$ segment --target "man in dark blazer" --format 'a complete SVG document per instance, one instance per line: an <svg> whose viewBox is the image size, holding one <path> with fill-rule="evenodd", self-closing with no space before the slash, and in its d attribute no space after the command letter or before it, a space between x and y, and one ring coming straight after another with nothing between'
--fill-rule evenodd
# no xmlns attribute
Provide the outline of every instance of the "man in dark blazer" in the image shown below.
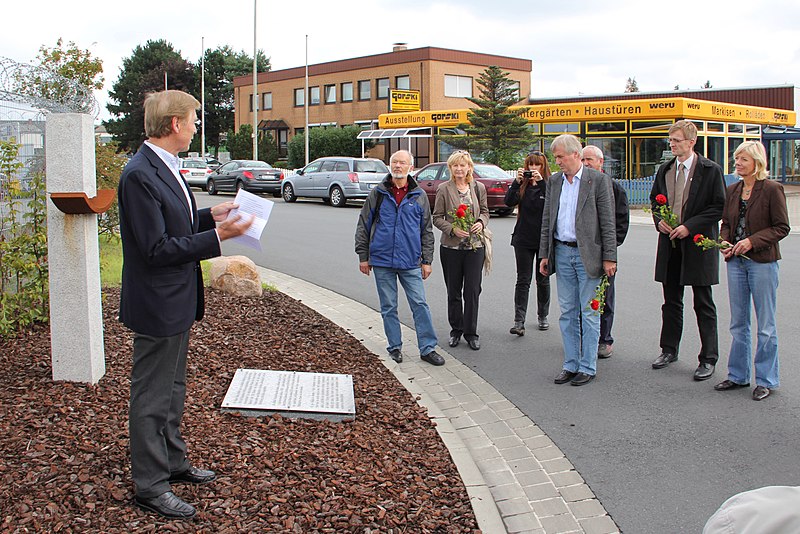
<svg viewBox="0 0 800 534"><path fill-rule="evenodd" d="M603 275L612 276L616 273L616 244L614 206L611 179L607 175L581 165L581 142L573 135L560 135L552 141L551 150L561 171L549 176L542 221L542 230L539 253L541 273L547 276L556 272L558 279L558 296L561 313L559 321L565 353L563 368L554 381L557 385L569 382L576 387L592 381L596 374L597 349L599 336L599 314L589 307Z"/></svg>
<svg viewBox="0 0 800 534"><path fill-rule="evenodd" d="M190 327L204 312L203 284L199 261L220 255L220 241L243 234L253 221L234 214L228 221L229 211L237 206L231 202L198 211L192 193L180 174L177 153L187 150L196 130L198 101L186 93L171 90L148 95L144 103L145 131L148 139L126 166L120 179L118 195L123 256L120 320L134 332L129 423L132 477L136 487L135 502L142 508L173 518L190 518L196 510L171 492L171 483L205 483L216 479L215 472L194 468L188 460L180 428L184 405L186 360Z"/></svg>
<svg viewBox="0 0 800 534"><path fill-rule="evenodd" d="M697 129L691 121L680 120L669 128L669 142L674 157L658 169L650 197L654 221L659 234L655 271L655 280L662 283L664 299L660 340L661 353L652 364L653 369L662 369L677 360L683 325L683 304L684 286L693 286L694 308L697 319L701 342L698 366L694 373L694 380L706 380L712 376L718 357L718 341L717 318L711 286L719 283L719 255L713 251L705 252L693 243L693 236L700 234L717 240L725 199L725 184L720 166L692 150L697 140ZM660 194L666 197L669 205L678 218L679 223L674 229L659 216L657 198Z"/></svg>

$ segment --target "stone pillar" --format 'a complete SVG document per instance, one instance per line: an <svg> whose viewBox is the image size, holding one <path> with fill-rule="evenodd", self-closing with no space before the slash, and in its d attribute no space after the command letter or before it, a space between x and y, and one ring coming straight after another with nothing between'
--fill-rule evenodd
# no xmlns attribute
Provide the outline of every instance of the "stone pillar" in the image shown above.
<svg viewBox="0 0 800 534"><path fill-rule="evenodd" d="M61 212L48 196L47 209L49 279L52 374L54 380L96 383L105 373L97 214L66 214ZM89 198L96 196L95 149L93 118L86 114L53 114L46 116L46 185L48 193L63 192L85 192Z"/></svg>

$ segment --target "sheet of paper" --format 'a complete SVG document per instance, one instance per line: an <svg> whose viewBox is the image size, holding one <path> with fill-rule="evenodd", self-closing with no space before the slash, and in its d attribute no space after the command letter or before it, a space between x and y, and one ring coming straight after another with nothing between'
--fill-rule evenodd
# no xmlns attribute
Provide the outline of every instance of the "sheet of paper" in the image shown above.
<svg viewBox="0 0 800 534"><path fill-rule="evenodd" d="M229 213L229 217L239 213L244 217L255 216L253 223L243 235L231 239L234 241L255 249L261 252L261 247L260 240L271 213L274 203L273 201L257 196L242 189L237 192L234 202L240 206Z"/></svg>

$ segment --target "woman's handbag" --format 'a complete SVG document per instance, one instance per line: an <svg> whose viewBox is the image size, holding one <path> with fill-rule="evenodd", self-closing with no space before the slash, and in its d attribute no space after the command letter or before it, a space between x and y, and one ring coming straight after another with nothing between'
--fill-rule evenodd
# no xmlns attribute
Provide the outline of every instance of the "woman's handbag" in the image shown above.
<svg viewBox="0 0 800 534"><path fill-rule="evenodd" d="M492 232L488 228L484 228L480 234L482 243L483 243L485 252L484 265L483 263L484 272L487 276L490 272L492 267Z"/></svg>

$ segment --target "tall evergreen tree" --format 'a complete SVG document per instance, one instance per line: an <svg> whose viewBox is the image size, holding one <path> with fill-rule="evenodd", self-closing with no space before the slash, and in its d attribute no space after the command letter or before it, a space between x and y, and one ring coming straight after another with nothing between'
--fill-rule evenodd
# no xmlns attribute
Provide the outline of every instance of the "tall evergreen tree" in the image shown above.
<svg viewBox="0 0 800 534"><path fill-rule="evenodd" d="M182 90L193 94L199 99L200 95L195 93L194 67L186 60L165 40L149 41L143 46L137 46L130 57L124 59L120 75L109 93L111 101L106 107L114 117L104 123L108 132L112 134L122 150L130 152L137 150L145 138L143 104L146 93L164 90L166 74L168 88Z"/></svg>
<svg viewBox="0 0 800 534"><path fill-rule="evenodd" d="M629 77L627 80L625 90L626 93L639 92L638 84L637 83L635 77Z"/></svg>
<svg viewBox="0 0 800 534"><path fill-rule="evenodd" d="M467 136L438 136L443 140L454 146L467 149L475 153L480 153L484 161L506 168L511 168L518 165L521 153L528 149L536 138L528 126L528 120L522 116L524 109L509 109L513 105L519 102L518 85L509 78L509 73L502 71L498 66L490 66L481 73L477 81L480 96L466 99L478 106L467 113L470 124L463 124L457 127L465 132Z"/></svg>

